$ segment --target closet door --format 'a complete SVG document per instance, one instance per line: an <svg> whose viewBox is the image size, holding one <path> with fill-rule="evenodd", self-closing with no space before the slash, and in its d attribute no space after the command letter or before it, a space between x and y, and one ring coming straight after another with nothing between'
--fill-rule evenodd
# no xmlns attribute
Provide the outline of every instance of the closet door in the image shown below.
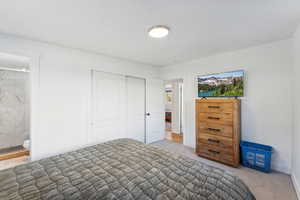
<svg viewBox="0 0 300 200"><path fill-rule="evenodd" d="M127 97L127 134L128 138L130 138L143 142L145 142L145 79L136 78L132 77L126 77Z"/></svg>
<svg viewBox="0 0 300 200"><path fill-rule="evenodd" d="M163 80L149 79L146 83L146 90L147 106L146 110L147 114L146 123L146 143L150 143L164 139L165 130L164 129L164 89Z"/></svg>
<svg viewBox="0 0 300 200"><path fill-rule="evenodd" d="M90 139L90 143L96 143L103 142L114 139L127 137L126 136L126 83L125 76L118 75L110 73L100 72L93 71L93 75L92 104L92 129Z"/></svg>

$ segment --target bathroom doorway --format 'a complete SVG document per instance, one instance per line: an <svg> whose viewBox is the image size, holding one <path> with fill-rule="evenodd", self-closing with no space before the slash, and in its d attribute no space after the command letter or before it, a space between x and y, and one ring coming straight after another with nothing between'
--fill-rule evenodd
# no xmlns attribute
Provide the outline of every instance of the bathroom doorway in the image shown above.
<svg viewBox="0 0 300 200"><path fill-rule="evenodd" d="M29 58L2 53L0 53L0 170L4 169L28 162L30 159L30 73L29 66L30 62Z"/></svg>
<svg viewBox="0 0 300 200"><path fill-rule="evenodd" d="M169 140L170 141L182 144L183 142L183 109L183 80L181 79L173 79L175 80L171 80L165 81L165 139Z"/></svg>

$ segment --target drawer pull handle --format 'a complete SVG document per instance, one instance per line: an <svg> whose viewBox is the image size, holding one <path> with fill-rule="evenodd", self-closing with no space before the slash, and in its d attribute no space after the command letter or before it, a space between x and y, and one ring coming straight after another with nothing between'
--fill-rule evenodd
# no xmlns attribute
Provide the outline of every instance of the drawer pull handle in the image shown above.
<svg viewBox="0 0 300 200"><path fill-rule="evenodd" d="M207 129L210 131L220 132L221 130L222 129L209 128Z"/></svg>
<svg viewBox="0 0 300 200"><path fill-rule="evenodd" d="M220 154L220 152L209 149L207 150L210 152L216 154Z"/></svg>
<svg viewBox="0 0 300 200"><path fill-rule="evenodd" d="M209 142L220 143L220 141L218 140L213 139L209 138L208 140Z"/></svg>
<svg viewBox="0 0 300 200"><path fill-rule="evenodd" d="M208 117L208 119L215 120L220 120L220 118L216 117Z"/></svg>
<svg viewBox="0 0 300 200"><path fill-rule="evenodd" d="M219 109L221 107L219 106L208 106L208 108Z"/></svg>

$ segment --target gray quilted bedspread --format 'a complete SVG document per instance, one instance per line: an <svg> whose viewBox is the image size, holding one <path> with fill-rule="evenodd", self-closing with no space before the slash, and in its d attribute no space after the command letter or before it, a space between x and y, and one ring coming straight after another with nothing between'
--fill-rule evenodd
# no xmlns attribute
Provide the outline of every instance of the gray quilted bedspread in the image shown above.
<svg viewBox="0 0 300 200"><path fill-rule="evenodd" d="M6 200L10 199L19 200L38 200L42 199L61 200L75 200L114 199L129 200L133 199L148 200L152 199L163 200L182 200L186 199L213 200L253 200L255 199L245 184L237 177L223 170L206 165L198 161L169 152L159 148L129 139L119 139L86 148L33 162L15 167L7 170L0 171L0 200Z"/></svg>

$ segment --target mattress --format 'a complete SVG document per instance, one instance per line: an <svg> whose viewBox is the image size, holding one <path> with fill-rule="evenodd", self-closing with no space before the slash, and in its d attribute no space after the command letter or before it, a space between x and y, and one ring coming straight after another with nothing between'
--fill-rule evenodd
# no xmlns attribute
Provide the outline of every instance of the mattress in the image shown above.
<svg viewBox="0 0 300 200"><path fill-rule="evenodd" d="M42 199L57 200L78 200L113 199L130 200L134 199L147 200L153 199L162 200L222 200L254 200L255 198L246 185L237 177L226 171L207 165L195 160L176 154L167 151L151 145L146 145L140 142L129 139L119 139L70 152L0 171L0 200L38 200Z"/></svg>

